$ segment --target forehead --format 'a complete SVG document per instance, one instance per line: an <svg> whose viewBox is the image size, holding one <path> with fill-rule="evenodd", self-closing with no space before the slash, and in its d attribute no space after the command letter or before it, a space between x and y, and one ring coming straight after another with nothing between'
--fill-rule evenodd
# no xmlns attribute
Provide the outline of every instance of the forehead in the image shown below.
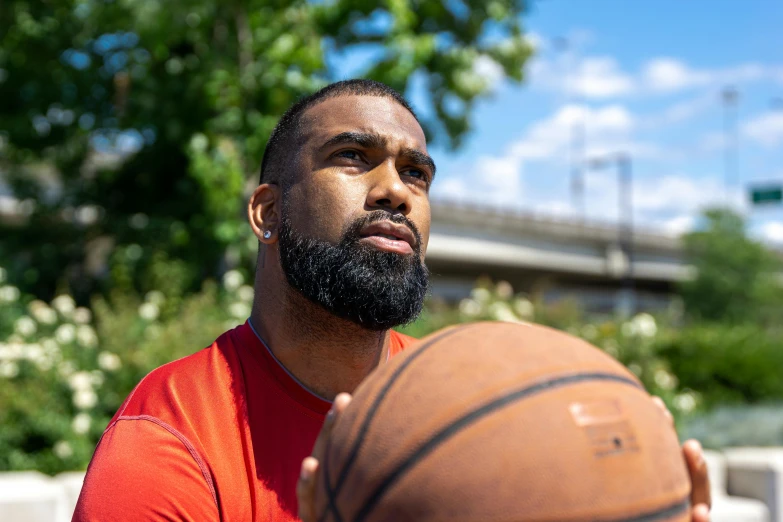
<svg viewBox="0 0 783 522"><path fill-rule="evenodd" d="M313 140L322 142L342 132L355 131L379 134L387 138L389 143L426 151L426 141L423 130L412 114L404 107L391 98L375 96L357 95L345 95L327 99L310 108L303 114L301 127L303 144Z"/></svg>

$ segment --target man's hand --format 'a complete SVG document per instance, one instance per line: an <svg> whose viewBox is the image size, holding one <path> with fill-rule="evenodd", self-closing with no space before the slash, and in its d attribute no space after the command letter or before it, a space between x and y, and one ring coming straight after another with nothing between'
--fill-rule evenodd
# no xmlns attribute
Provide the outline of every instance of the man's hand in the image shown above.
<svg viewBox="0 0 783 522"><path fill-rule="evenodd" d="M323 426L315 443L311 456L305 458L301 466L300 477L297 484L298 515L302 522L316 522L315 502L316 480L319 464L324 458L327 441L337 419L351 401L352 397L346 393L341 393L336 396L331 409L327 415Z"/></svg>
<svg viewBox="0 0 783 522"><path fill-rule="evenodd" d="M352 398L348 393L341 393L336 398L313 448L312 455L303 459L300 475L297 486L297 494L299 509L299 518L304 522L316 522L315 497L316 479L319 463L323 459L327 442L336 420L349 404ZM702 448L699 442L695 440L688 440L683 445L683 453L691 479L692 487L691 494L692 514L692 522L709 522L709 511L711 503L709 478ZM673 425L673 417L660 398L654 396L653 401L661 408L669 420Z"/></svg>
<svg viewBox="0 0 783 522"><path fill-rule="evenodd" d="M709 512L711 504L711 499L710 486L707 467L703 454L701 444L696 440L688 440L683 445L682 449L691 480L691 490L692 522L709 522ZM653 397L653 401L663 410L670 423L674 423L673 417L667 408L663 400L658 397Z"/></svg>

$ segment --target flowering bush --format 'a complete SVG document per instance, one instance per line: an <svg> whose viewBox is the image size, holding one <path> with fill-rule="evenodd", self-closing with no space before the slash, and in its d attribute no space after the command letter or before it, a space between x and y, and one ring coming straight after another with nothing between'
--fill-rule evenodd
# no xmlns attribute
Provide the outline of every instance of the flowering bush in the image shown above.
<svg viewBox="0 0 783 522"><path fill-rule="evenodd" d="M209 345L220 333L243 322L249 316L254 292L240 271L227 271L220 284L208 281L198 293L183 296L167 271L161 269L159 289L139 296L127 289L93 301L91 309L76 306L72 297L62 294L48 303L28 297L6 281L6 271L0 271L0 471L34 469L53 474L67 470L85 468L102 431L130 391L150 370ZM650 392L663 398L680 423L722 402L783 400L783 385L778 373L783 365L783 342L771 333L746 327L699 325L675 329L666 315L655 317L643 313L627 319L586 319L574 303L566 302L544 305L514 292L509 283L481 281L470 296L455 306L431 299L420 319L402 330L418 338L450 324L480 320L533 321L562 329L581 337L621 361L640 378ZM771 417L759 414L742 421L745 431L735 428L733 438L710 439L711 445L737 441L737 433L753 432L755 420ZM689 433L706 437L710 426L724 422L725 415L714 421L698 421ZM769 421L765 433L777 430L779 425ZM779 440L776 435L763 440ZM779 413L781 407L768 407Z"/></svg>
<svg viewBox="0 0 783 522"><path fill-rule="evenodd" d="M121 294L94 301L92 310L77 306L69 295L59 295L48 304L22 295L16 287L5 283L5 273L0 270L0 299L3 303L0 318L0 427L0 470L35 469L52 474L67 470L85 468L101 433L128 393L153 368L207 346L222 332L243 322L249 316L253 293L240 272L228 271L221 287L207 282L200 293L178 300L176 307L169 306L166 295L158 291L149 292L142 298Z"/></svg>

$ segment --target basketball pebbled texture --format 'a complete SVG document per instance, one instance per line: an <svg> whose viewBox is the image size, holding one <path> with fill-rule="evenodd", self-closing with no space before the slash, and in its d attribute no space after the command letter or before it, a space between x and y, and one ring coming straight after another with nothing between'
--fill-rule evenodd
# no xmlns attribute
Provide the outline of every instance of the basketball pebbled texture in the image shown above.
<svg viewBox="0 0 783 522"><path fill-rule="evenodd" d="M579 339L546 327L509 323L478 323L448 328L427 337L373 373L355 392L353 400L335 425L319 470L316 503L319 522L470 522L573 521L684 522L690 520L688 499L690 482L675 431L634 375L606 354Z"/></svg>

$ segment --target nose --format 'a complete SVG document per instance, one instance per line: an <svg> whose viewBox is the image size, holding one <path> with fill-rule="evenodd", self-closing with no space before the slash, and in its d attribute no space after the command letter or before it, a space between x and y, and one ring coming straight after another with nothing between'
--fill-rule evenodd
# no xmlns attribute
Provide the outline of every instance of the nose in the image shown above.
<svg viewBox="0 0 783 522"><path fill-rule="evenodd" d="M389 161L380 164L367 174L370 184L366 202L368 207L374 209L382 208L408 215L411 210L411 192L409 188L402 180L393 162Z"/></svg>

